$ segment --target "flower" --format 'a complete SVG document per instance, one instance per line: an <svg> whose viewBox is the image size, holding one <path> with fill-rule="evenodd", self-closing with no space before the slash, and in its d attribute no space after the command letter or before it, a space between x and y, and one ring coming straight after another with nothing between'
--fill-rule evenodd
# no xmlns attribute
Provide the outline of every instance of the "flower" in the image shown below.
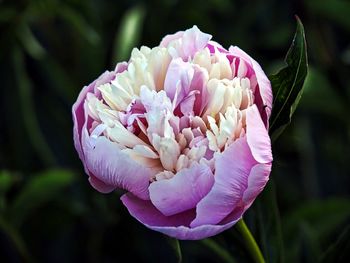
<svg viewBox="0 0 350 263"><path fill-rule="evenodd" d="M149 228L179 239L202 239L219 233L235 224L249 207L268 181L272 163L271 143L267 131L272 102L272 92L270 82L257 62L239 48L231 46L228 50L211 40L211 36L202 32L195 26L189 30L166 36L156 48L143 47L133 49L129 62L120 62L112 72L107 71L91 84L83 88L73 108L75 146L92 186L104 194L119 188L126 190L121 200L132 216Z"/></svg>

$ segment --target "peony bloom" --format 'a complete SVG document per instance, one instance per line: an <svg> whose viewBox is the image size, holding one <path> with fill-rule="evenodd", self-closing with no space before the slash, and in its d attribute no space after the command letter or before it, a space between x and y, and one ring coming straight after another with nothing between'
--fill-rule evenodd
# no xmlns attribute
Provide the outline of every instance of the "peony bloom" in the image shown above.
<svg viewBox="0 0 350 263"><path fill-rule="evenodd" d="M88 86L84 87L73 107L74 131L75 146L92 186L101 193L108 193L119 187L127 192L120 198L132 216L149 228L179 239L202 239L219 233L235 224L249 207L268 181L272 163L271 145L267 130L272 101L272 92L270 82L257 62L238 47L231 47L227 50L217 43L210 40L211 36L202 32L195 26L189 30L166 36L157 47L151 49L145 46L133 50L129 61L119 63L114 71L106 72Z"/></svg>

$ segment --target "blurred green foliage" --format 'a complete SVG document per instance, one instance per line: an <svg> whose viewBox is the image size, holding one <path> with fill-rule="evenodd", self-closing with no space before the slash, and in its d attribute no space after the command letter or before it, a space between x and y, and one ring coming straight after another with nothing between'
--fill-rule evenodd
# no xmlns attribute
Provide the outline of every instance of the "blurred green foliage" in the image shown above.
<svg viewBox="0 0 350 263"><path fill-rule="evenodd" d="M274 166L269 184L244 217L262 250L267 262L349 262L350 181L350 3L344 0L300 1L258 0L248 1L210 0L206 1L154 0L147 1L77 0L9 0L0 2L0 69L1 85L0 108L1 117L0 144L0 262L122 262L126 261L145 262L176 262L180 259L177 243L170 245L164 236L147 229L130 217L119 201L120 192L107 195L99 194L89 186L81 164L73 147L71 107L80 90L107 69L112 69L117 61L127 58L132 46L156 46L164 35L188 28L196 23L202 31L213 34L215 40L226 46L238 45L259 61L269 75L280 68L293 36L295 25L294 15L298 14L305 26L309 54L310 66L303 96L291 124L273 146ZM183 262L251 262L239 233L233 228L209 241L198 242L180 241Z"/></svg>

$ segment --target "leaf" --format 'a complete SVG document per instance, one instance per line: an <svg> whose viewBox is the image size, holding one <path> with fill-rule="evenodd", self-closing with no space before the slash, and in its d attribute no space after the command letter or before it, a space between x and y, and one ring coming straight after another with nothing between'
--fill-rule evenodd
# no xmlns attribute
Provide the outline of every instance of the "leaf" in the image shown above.
<svg viewBox="0 0 350 263"><path fill-rule="evenodd" d="M343 224L348 220L350 213L350 201L345 198L330 198L330 199L305 202L294 209L283 217L283 227L285 240L288 240L288 249L286 249L286 259L290 262L297 262L300 260L300 256L306 256L309 258L313 258L318 257L322 242L327 239L332 234Z"/></svg>
<svg viewBox="0 0 350 263"><path fill-rule="evenodd" d="M30 28L27 23L22 23L19 27L17 32L17 36L21 44L29 55L36 59L41 59L46 55L46 51L45 50L40 43L36 38L32 32Z"/></svg>
<svg viewBox="0 0 350 263"><path fill-rule="evenodd" d="M122 19L120 23L120 27L115 37L114 44L114 50L113 54L114 59L114 63L126 60L129 56L132 49L136 46L138 42L140 37L143 20L144 20L145 12L144 8L139 5L126 12Z"/></svg>
<svg viewBox="0 0 350 263"><path fill-rule="evenodd" d="M348 15L350 11L350 4L348 1L340 0L321 0L323 1L315 0L308 0L310 1L305 1L305 3L308 9L313 13L332 20L336 23L340 25L349 30L350 28L350 16Z"/></svg>
<svg viewBox="0 0 350 263"><path fill-rule="evenodd" d="M285 222L284 226L284 230L286 234L286 239L293 238L295 235L296 228L300 222L304 222L308 223L314 230L318 240L323 237L324 237L350 215L350 201L345 198L332 198L324 200L318 200L306 202L300 205L300 206L284 216L283 221Z"/></svg>
<svg viewBox="0 0 350 263"><path fill-rule="evenodd" d="M71 171L67 170L49 170L34 177L27 183L13 202L10 208L10 218L12 223L17 227L21 225L29 214L39 207L53 200L58 194L62 193L63 189L72 183L74 179L74 175Z"/></svg>
<svg viewBox="0 0 350 263"><path fill-rule="evenodd" d="M175 254L177 259L177 262L180 263L182 262L182 254L179 240L178 240L174 238L167 237L167 239Z"/></svg>
<svg viewBox="0 0 350 263"><path fill-rule="evenodd" d="M92 45L97 45L101 40L99 35L92 26L90 26L81 14L74 9L71 8L67 5L60 4L60 5L57 10L59 15L65 20L65 22L72 26L76 31Z"/></svg>
<svg viewBox="0 0 350 263"><path fill-rule="evenodd" d="M207 247L215 253L221 258L222 262L230 263L234 263L236 262L235 260L227 250L222 247L212 239L210 238L205 239L201 240L201 243Z"/></svg>
<svg viewBox="0 0 350 263"><path fill-rule="evenodd" d="M34 101L31 93L32 91L32 83L27 73L25 68L24 57L22 51L18 48L14 48L13 52L13 56L12 60L15 73L16 81L16 85L18 88L18 94L19 96L18 101L22 115L25 127L28 134L28 138L38 155L44 163L48 166L52 166L55 162L55 157L46 140L43 134L39 124L35 110Z"/></svg>
<svg viewBox="0 0 350 263"><path fill-rule="evenodd" d="M24 262L33 262L33 260L24 241L20 235L15 228L14 228L6 221L1 217L0 218L0 230L2 230L12 242L12 243L15 247L18 253L21 257Z"/></svg>
<svg viewBox="0 0 350 263"><path fill-rule="evenodd" d="M303 90L303 85L307 75L308 67L306 45L304 30L304 28L299 18L297 16L297 29L292 43L285 60L287 66L283 68L276 74L269 76L272 86L274 98L271 118L270 119L270 134L272 138L272 141L275 141L289 123L294 112L300 100Z"/></svg>
<svg viewBox="0 0 350 263"><path fill-rule="evenodd" d="M0 213L7 210L6 209L7 202L6 195L7 191L10 189L16 180L14 179L17 179L14 175L9 172L5 170L4 171L0 171Z"/></svg>
<svg viewBox="0 0 350 263"><path fill-rule="evenodd" d="M7 192L9 188L10 188L14 181L14 177L7 171L5 170L0 172L0 197Z"/></svg>
<svg viewBox="0 0 350 263"><path fill-rule="evenodd" d="M321 257L321 258L320 262L324 263L329 262L344 262L348 259L350 258L350 252L349 254L350 246L350 225L347 225L340 235L339 236L335 243L332 243L324 253Z"/></svg>

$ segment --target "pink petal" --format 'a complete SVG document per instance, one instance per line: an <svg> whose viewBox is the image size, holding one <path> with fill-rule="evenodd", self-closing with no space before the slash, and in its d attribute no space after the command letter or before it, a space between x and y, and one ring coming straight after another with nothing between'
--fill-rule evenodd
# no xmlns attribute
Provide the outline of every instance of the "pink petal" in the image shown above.
<svg viewBox="0 0 350 263"><path fill-rule="evenodd" d="M183 36L184 32L185 31L180 31L174 34L166 35L162 40L160 44L160 47L168 47L169 44L173 41L179 39Z"/></svg>
<svg viewBox="0 0 350 263"><path fill-rule="evenodd" d="M205 47L211 38L211 35L204 33L199 30L197 26L193 26L193 27L185 31L181 31L171 35L164 37L160 44L161 47L167 47L172 46L173 41L178 41L178 45L175 45L176 51L179 56L186 61L189 57L193 57L194 54Z"/></svg>
<svg viewBox="0 0 350 263"><path fill-rule="evenodd" d="M243 199L242 199L245 205L245 210L248 209L255 199L260 193L262 191L266 184L269 179L269 175L271 171L272 164L256 164L252 169L250 174L248 178L248 186L243 195Z"/></svg>
<svg viewBox="0 0 350 263"><path fill-rule="evenodd" d="M209 41L207 45L208 50L209 48L210 53L214 54L215 53L215 49L216 49L222 53L228 53L228 52L224 47L223 49L222 45L214 41Z"/></svg>
<svg viewBox="0 0 350 263"><path fill-rule="evenodd" d="M189 92L191 82L194 74L194 70L191 64L184 62L181 58L177 58L172 60L170 64L165 78L164 89L168 97L173 101L176 96L176 103L174 106L175 109L179 103L184 99Z"/></svg>
<svg viewBox="0 0 350 263"><path fill-rule="evenodd" d="M206 86L209 78L207 71L197 66L194 66L194 75L191 84L190 90L192 91L196 90L200 91L195 94L194 108L193 106L193 108L195 115L200 116L203 112L204 108L207 106L209 98L208 97L208 90Z"/></svg>
<svg viewBox="0 0 350 263"><path fill-rule="evenodd" d="M117 187L110 185L106 184L90 173L89 180L90 184L98 191L102 193L109 193L113 191Z"/></svg>
<svg viewBox="0 0 350 263"><path fill-rule="evenodd" d="M165 216L155 208L151 202L142 200L129 193L122 196L121 199L123 203L127 208L130 214L147 227L151 229L181 240L197 240L216 235L229 228L239 220L242 214L242 210L238 209L230 214L228 220L225 219L225 224L221 225L204 225L194 228L190 228L189 225L195 216L195 212L194 209L171 216Z"/></svg>
<svg viewBox="0 0 350 263"><path fill-rule="evenodd" d="M250 62L256 75L257 81L259 87L256 92L256 103L261 114L266 127L268 127L268 121L271 114L272 105L273 99L271 84L269 80L259 64L252 58L246 53L237 46L232 47L232 45L229 50L230 53L235 56L244 58L248 62Z"/></svg>
<svg viewBox="0 0 350 263"><path fill-rule="evenodd" d="M86 94L92 90L93 90L95 82L94 82L88 86L85 86L80 93L77 100L73 105L72 109L73 123L74 124L73 129L73 137L75 149L77 150L79 157L82 161L84 161L84 157L81 145L81 131L83 126L85 122L84 105Z"/></svg>
<svg viewBox="0 0 350 263"><path fill-rule="evenodd" d="M207 71L197 66L194 66L188 63L183 61L181 58L173 59L169 66L165 80L164 89L169 97L173 102L175 99L174 106L175 110L180 104L180 109L184 116L193 112L197 115L200 115L208 102L208 93L206 85L209 77Z"/></svg>
<svg viewBox="0 0 350 263"><path fill-rule="evenodd" d="M95 177L106 185L116 188L121 188L131 192L140 198L145 199L149 199L149 191L148 193L149 179L156 173L148 168L146 168L132 159L125 153L121 151L116 143L110 141L106 138L102 136L95 138L89 137L86 130L83 130L83 137L82 141L85 158L85 164L90 173L92 173ZM95 188L100 189L99 185L95 183L94 179L90 180Z"/></svg>
<svg viewBox="0 0 350 263"><path fill-rule="evenodd" d="M156 207L156 208L166 216L170 216L194 208L199 201L209 192L214 182L214 177L209 167L203 164L194 164L189 168L183 169L170 179L161 180L152 183L149 188L151 201Z"/></svg>
<svg viewBox="0 0 350 263"><path fill-rule="evenodd" d="M215 159L215 182L211 190L197 205L196 211L197 215L195 219L191 224L191 228L205 224L217 224L234 210L241 200L243 193L247 186L248 177L252 167L256 164L256 161L254 160L245 137L243 137L238 139L232 144L221 154L216 154Z"/></svg>
<svg viewBox="0 0 350 263"><path fill-rule="evenodd" d="M121 73L125 71L125 69L126 71L128 67L128 63L124 61L125 62L121 62L117 63L116 67L115 68L115 73Z"/></svg>
<svg viewBox="0 0 350 263"><path fill-rule="evenodd" d="M199 30L197 26L193 26L192 28L185 31L182 38L183 48L185 58L192 57L197 51L201 50L205 47L212 36L208 34L204 33Z"/></svg>
<svg viewBox="0 0 350 263"><path fill-rule="evenodd" d="M268 163L272 162L272 157L270 137L269 138L268 132L260 116L260 114L255 104L246 110L247 137L247 141L255 160L260 163Z"/></svg>
<svg viewBox="0 0 350 263"><path fill-rule="evenodd" d="M81 145L81 133L83 126L85 122L84 104L87 93L91 92L94 93L97 85L101 85L106 83L110 81L115 77L115 73L113 72L106 71L96 80L89 85L84 87L81 91L76 102L73 104L72 108L73 124L74 122L73 132L74 144L77 151L80 159L84 162L84 158Z"/></svg>

